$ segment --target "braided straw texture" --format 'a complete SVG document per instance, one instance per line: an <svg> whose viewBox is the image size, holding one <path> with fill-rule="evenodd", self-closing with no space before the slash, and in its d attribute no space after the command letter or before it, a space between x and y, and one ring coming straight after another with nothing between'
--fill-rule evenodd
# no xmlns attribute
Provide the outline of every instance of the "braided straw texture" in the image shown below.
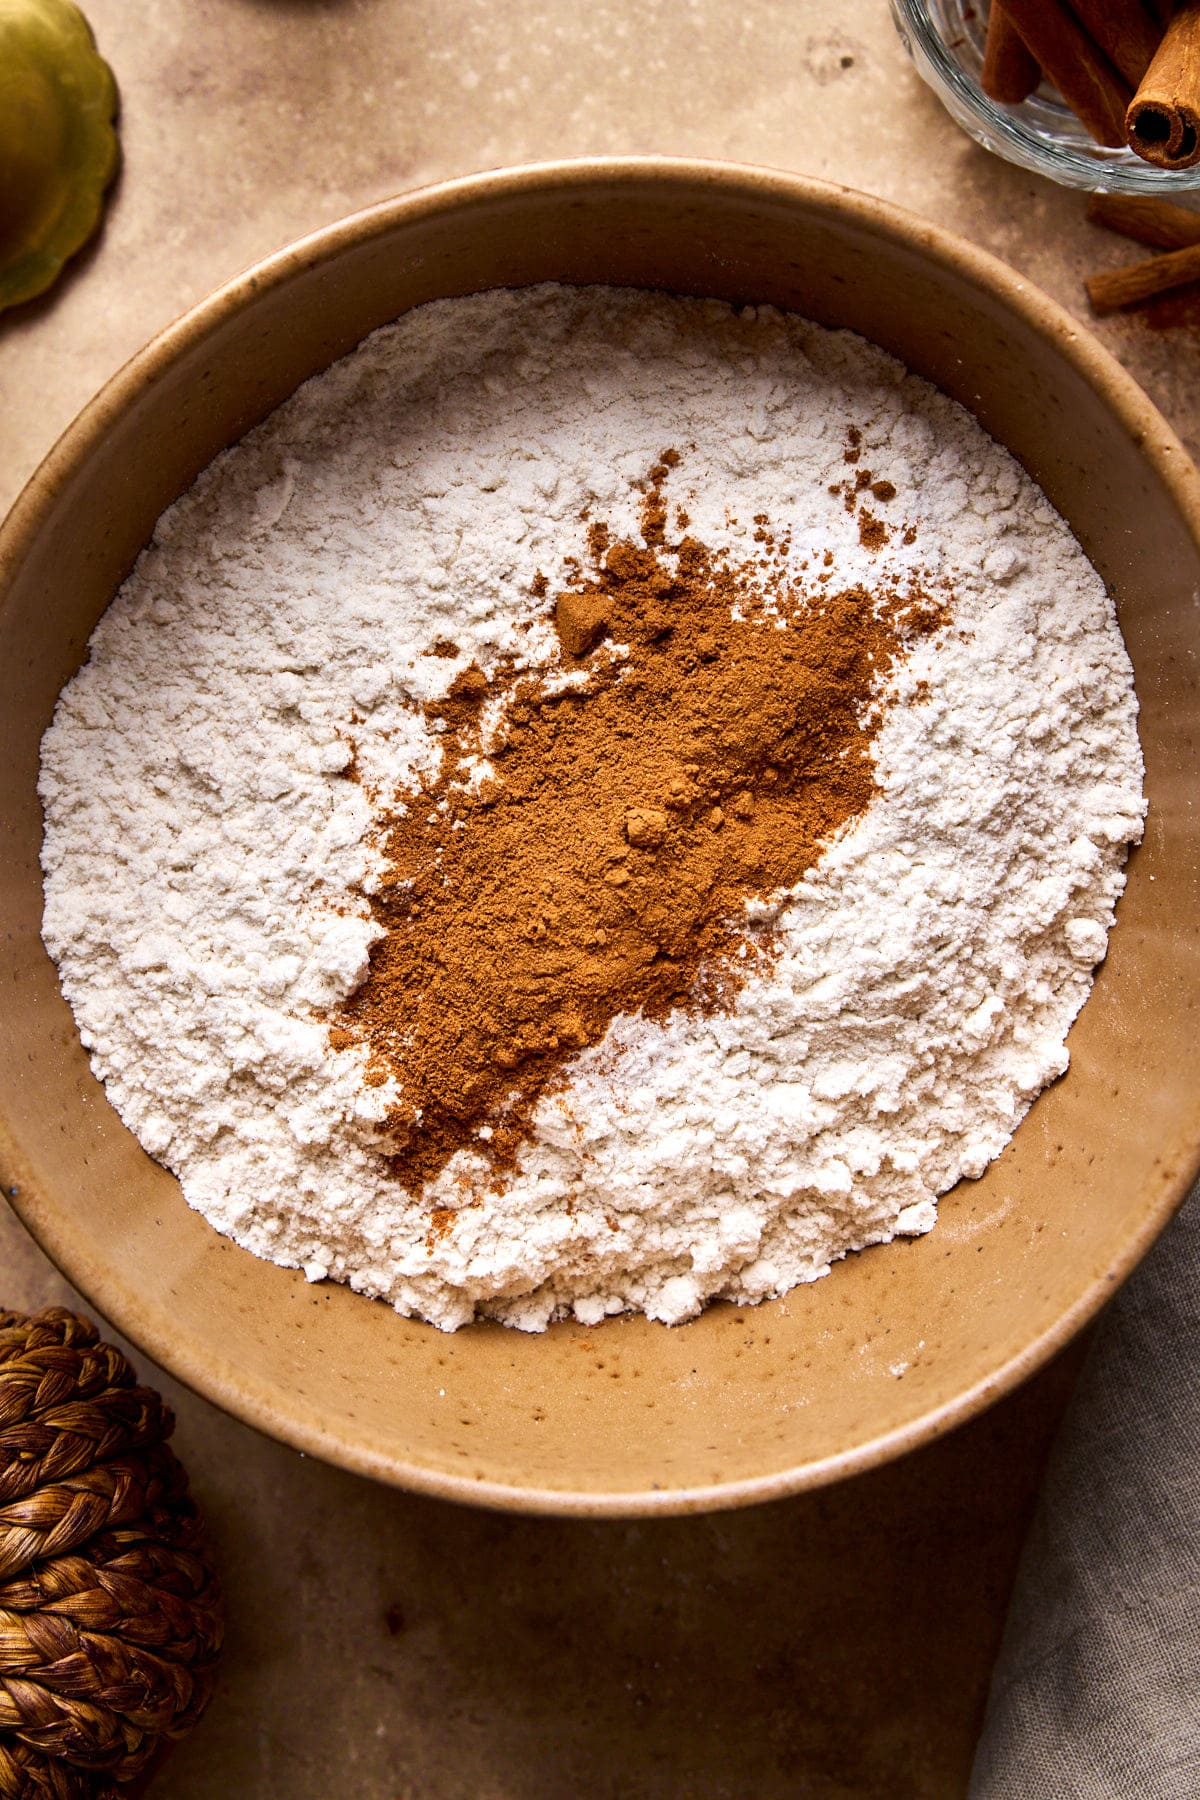
<svg viewBox="0 0 1200 1800"><path fill-rule="evenodd" d="M189 1731L209 1699L222 1631L220 1595L183 1469L164 1441L174 1428L174 1417L156 1393L138 1385L129 1361L80 1316L56 1307L30 1318L0 1310L0 1800L116 1800L120 1786L143 1771L162 1741Z"/></svg>

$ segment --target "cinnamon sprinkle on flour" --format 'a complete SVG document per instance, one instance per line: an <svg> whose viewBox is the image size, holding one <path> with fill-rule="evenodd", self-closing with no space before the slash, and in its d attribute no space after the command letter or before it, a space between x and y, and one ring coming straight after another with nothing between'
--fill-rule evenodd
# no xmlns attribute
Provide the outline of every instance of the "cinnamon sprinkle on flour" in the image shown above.
<svg viewBox="0 0 1200 1800"><path fill-rule="evenodd" d="M934 1225L937 1197L996 1158L1041 1087L1066 1069L1065 1032L1087 996L1144 814L1131 673L1105 588L1043 495L964 412L864 341L773 311L624 291L551 287L438 302L409 314L307 385L209 469L168 513L97 629L43 742L45 936L96 1072L124 1120L216 1226L259 1255L348 1283L449 1330L484 1314L532 1331L570 1313L588 1325L629 1308L675 1324L718 1296L753 1302L819 1276L848 1251Z"/></svg>
<svg viewBox="0 0 1200 1800"><path fill-rule="evenodd" d="M535 675L502 658L489 675L472 663L425 712L443 731L438 771L379 826L387 867L372 901L382 931L366 981L338 1013L338 1046L361 1033L372 1054L367 1079L394 1079L400 1098L386 1119L397 1178L418 1188L468 1144L498 1168L512 1167L540 1096L622 1015L662 1020L678 1009L727 1009L776 939L769 923L748 924L745 905L793 887L876 792L871 750L894 660L948 618L948 608L919 590L879 594L862 587L808 594L761 553L738 563L689 536L668 543L665 481L681 457L671 449L650 470L640 506L640 538L613 538L603 522L589 527L590 564L552 603L564 660Z"/></svg>

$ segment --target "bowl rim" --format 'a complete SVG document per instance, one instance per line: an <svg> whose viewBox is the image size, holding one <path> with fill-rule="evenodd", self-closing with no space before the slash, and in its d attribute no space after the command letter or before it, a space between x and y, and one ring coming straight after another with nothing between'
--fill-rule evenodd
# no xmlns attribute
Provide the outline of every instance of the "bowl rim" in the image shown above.
<svg viewBox="0 0 1200 1800"><path fill-rule="evenodd" d="M827 180L763 166L720 160L635 155L544 161L460 176L384 199L307 234L242 270L168 324L116 371L79 413L37 467L0 526L0 586L16 573L62 489L110 425L176 357L204 342L230 314L314 264L431 213L532 191L565 193L623 183L719 188L733 196L797 204L816 214L849 220L926 256L1003 303L1099 391L1161 480L1200 545L1200 476L1174 430L1118 360L1066 309L992 253L892 202ZM790 1470L685 1488L595 1492L552 1489L464 1477L375 1453L334 1420L313 1424L288 1417L273 1389L161 1327L133 1287L97 1265L80 1233L28 1181L2 1191L22 1223L66 1278L141 1351L183 1384L244 1423L348 1471L433 1497L517 1513L588 1517L668 1516L731 1508L787 1497L862 1473L935 1440L1016 1388L1084 1327L1126 1279L1179 1207L1200 1168L1200 1141L1127 1236L1118 1253L1044 1332L950 1400L856 1446ZM0 1113L0 1141L6 1165L15 1171L22 1161Z"/></svg>

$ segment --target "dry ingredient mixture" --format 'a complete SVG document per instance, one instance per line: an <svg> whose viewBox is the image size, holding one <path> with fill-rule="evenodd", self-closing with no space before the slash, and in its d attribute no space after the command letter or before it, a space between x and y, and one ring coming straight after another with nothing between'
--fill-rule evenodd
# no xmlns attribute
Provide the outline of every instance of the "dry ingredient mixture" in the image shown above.
<svg viewBox="0 0 1200 1800"><path fill-rule="evenodd" d="M372 951L371 974L340 1015L334 1045L371 1044L368 1081L395 1079L400 1099L387 1115L394 1168L406 1187L420 1186L467 1146L511 1167L539 1098L585 1045L599 1044L618 1016L664 1019L679 1009L725 1008L778 939L761 918L749 929L746 904L792 887L876 791L869 748L881 719L880 692L903 644L945 622L949 609L917 592L885 596L818 586L809 597L791 583L764 513L756 516L758 554L737 565L715 557L690 532L671 544L662 485L680 455L670 448L648 474L639 541L613 540L601 521L588 527L592 567L554 600L554 623L565 658L584 678L569 685L503 657L490 676L472 663L424 713L443 730L438 775L404 800L381 834L388 870L376 886L372 912L385 934Z"/></svg>
<svg viewBox="0 0 1200 1800"><path fill-rule="evenodd" d="M45 935L95 1068L120 1114L214 1224L259 1254L349 1283L449 1329L482 1312L530 1330L570 1311L587 1324L631 1307L676 1323L717 1295L754 1301L818 1276L846 1251L933 1225L936 1197L998 1155L1038 1090L1066 1068L1065 1034L1089 990L1144 811L1130 669L1104 587L1045 498L963 411L864 341L775 312L622 291L545 288L431 304L372 337L219 459L169 512L97 630L43 744Z"/></svg>

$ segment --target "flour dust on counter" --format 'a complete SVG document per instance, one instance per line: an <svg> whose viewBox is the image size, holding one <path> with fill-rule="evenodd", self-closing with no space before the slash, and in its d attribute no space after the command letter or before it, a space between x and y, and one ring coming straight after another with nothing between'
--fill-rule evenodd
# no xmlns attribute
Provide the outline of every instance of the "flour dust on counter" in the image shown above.
<svg viewBox="0 0 1200 1800"><path fill-rule="evenodd" d="M353 1287L449 1330L484 1315L527 1330L634 1310L677 1324L719 1296L752 1303L823 1275L847 1252L933 1227L938 1196L997 1157L1040 1090L1067 1069L1066 1034L1091 988L1144 813L1132 674L1105 587L1043 495L967 413L866 341L775 311L621 290L546 287L432 303L374 334L213 463L169 512L100 623L43 741L45 937L97 1075L124 1121L216 1227L256 1254Z"/></svg>

